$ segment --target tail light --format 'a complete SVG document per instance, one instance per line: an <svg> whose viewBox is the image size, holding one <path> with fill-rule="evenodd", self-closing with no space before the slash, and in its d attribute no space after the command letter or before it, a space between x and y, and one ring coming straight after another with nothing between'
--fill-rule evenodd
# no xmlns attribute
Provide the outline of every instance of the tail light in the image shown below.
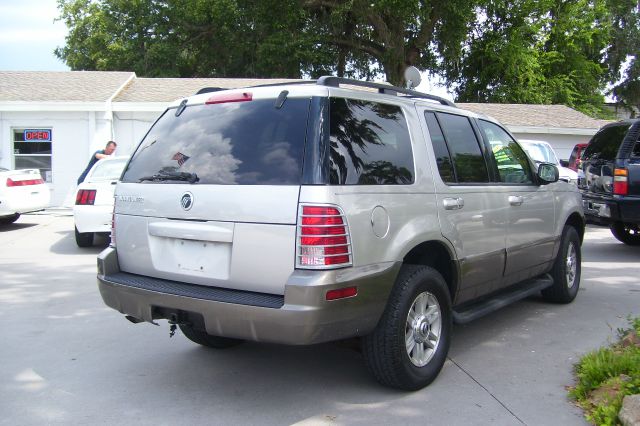
<svg viewBox="0 0 640 426"><path fill-rule="evenodd" d="M628 169L621 169L617 168L614 170L613 187L613 194L618 195L628 195Z"/></svg>
<svg viewBox="0 0 640 426"><path fill-rule="evenodd" d="M229 93L223 92L215 94L208 98L205 104L211 104L230 103L239 102L252 101L252 93L248 92L238 93Z"/></svg>
<svg viewBox="0 0 640 426"><path fill-rule="evenodd" d="M345 216L339 208L335 206L301 205L299 211L299 215L297 234L297 252L296 267L306 269L327 269L348 266L352 264L351 244Z"/></svg>
<svg viewBox="0 0 640 426"><path fill-rule="evenodd" d="M6 185L7 187L26 186L42 184L44 183L43 179L18 180L12 180L11 178L7 178Z"/></svg>
<svg viewBox="0 0 640 426"><path fill-rule="evenodd" d="M96 194L97 190L88 190L82 189L77 192L75 205L94 205L95 201Z"/></svg>

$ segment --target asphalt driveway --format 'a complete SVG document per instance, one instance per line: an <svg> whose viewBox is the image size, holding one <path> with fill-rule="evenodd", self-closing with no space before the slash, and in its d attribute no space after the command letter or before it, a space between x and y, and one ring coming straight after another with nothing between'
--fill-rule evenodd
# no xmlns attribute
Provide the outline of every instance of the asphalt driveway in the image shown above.
<svg viewBox="0 0 640 426"><path fill-rule="evenodd" d="M344 345L329 344L306 347L294 347L249 343L225 350L211 350L193 344L179 333L170 339L168 325L130 324L122 315L102 305L95 281L95 257L102 248L79 249L74 243L72 218L64 213L24 215L15 224L0 229L0 312L2 316L0 354L0 424L14 425L71 424L261 424L356 424L377 425L402 424L457 425L481 424L506 425L583 425L582 412L567 399L565 386L572 384L572 366L580 355L612 340L617 328L625 326L627 315L640 315L640 250L615 241L607 229L589 227L583 248L583 273L580 294L571 305L551 305L534 296L464 326L456 326L449 360L433 385L410 394L380 387L368 374L358 352Z"/></svg>

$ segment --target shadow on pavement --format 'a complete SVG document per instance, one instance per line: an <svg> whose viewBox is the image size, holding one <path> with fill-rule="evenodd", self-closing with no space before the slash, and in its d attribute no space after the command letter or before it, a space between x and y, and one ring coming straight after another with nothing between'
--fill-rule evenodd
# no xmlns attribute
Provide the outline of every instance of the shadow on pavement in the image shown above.
<svg viewBox="0 0 640 426"><path fill-rule="evenodd" d="M56 232L63 237L51 246L50 250L52 253L64 255L75 255L98 254L109 245L109 238L99 235L95 235L93 246L84 248L77 246L75 240L73 231Z"/></svg>
<svg viewBox="0 0 640 426"><path fill-rule="evenodd" d="M5 225L0 225L0 232L5 232L15 230L24 229L32 227L38 225L37 223L15 223L11 224Z"/></svg>

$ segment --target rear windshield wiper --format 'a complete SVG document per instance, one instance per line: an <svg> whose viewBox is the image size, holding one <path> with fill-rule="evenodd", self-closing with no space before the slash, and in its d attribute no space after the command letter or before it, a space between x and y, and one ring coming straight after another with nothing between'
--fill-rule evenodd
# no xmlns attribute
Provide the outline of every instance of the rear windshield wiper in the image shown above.
<svg viewBox="0 0 640 426"><path fill-rule="evenodd" d="M198 182L199 178L196 173L180 172L162 172L149 176L141 177L137 182L150 181L184 181L192 184Z"/></svg>

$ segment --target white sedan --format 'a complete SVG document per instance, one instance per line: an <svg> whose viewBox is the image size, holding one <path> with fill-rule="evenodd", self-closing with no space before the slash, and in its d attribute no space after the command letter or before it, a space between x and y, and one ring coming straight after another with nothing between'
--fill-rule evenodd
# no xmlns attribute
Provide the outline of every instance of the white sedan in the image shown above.
<svg viewBox="0 0 640 426"><path fill-rule="evenodd" d="M536 140L519 140L520 143L532 159L536 162L546 162L555 164L559 171L559 179L576 185L578 184L578 173L566 167L562 166L554 150L548 142Z"/></svg>
<svg viewBox="0 0 640 426"><path fill-rule="evenodd" d="M44 182L38 169L9 170L4 168L0 168L0 225L10 224L16 221L22 213L26 213L45 209L50 204L50 190L48 185Z"/></svg>
<svg viewBox="0 0 640 426"><path fill-rule="evenodd" d="M75 229L75 237L78 247L90 247L93 243L95 233L110 234L113 207L115 186L129 158L127 155L119 157L110 157L100 160L92 167L84 181L78 186L75 204L73 209Z"/></svg>

